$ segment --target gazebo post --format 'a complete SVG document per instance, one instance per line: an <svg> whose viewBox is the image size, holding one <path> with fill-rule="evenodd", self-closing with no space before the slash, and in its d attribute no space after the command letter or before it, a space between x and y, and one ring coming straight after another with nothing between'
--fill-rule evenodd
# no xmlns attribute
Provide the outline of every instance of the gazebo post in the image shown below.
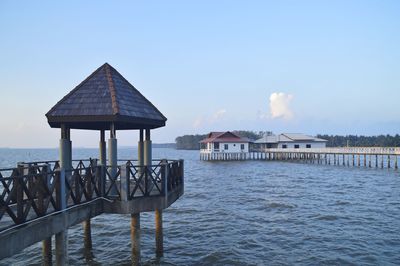
<svg viewBox="0 0 400 266"><path fill-rule="evenodd" d="M145 129L145 133L144 150L144 165L150 167L152 163L152 143L150 137L150 129Z"/></svg>
<svg viewBox="0 0 400 266"><path fill-rule="evenodd" d="M70 129L63 124L61 126L61 134L59 154L60 160L60 164L61 172L68 170L67 174L65 174L65 178L68 178L69 174L69 171L72 164L71 159L71 147L72 147L70 139ZM56 253L56 265L64 265L68 264L68 229L60 232L55 235ZM61 188L60 191L61 192L60 199L60 209L65 209L66 207L65 196L64 198L62 194L66 193L65 186L65 180L61 178L60 183Z"/></svg>
<svg viewBox="0 0 400 266"><path fill-rule="evenodd" d="M106 167L106 149L105 134L105 130L101 130L100 133L99 151L99 155L100 165L104 167L105 165Z"/></svg>
<svg viewBox="0 0 400 266"><path fill-rule="evenodd" d="M117 144L116 131L114 123L111 123L110 128L110 137L108 141L109 152L108 156L109 160L109 165L111 166L110 171L110 176L114 179L117 172ZM117 196L118 193L116 184L114 183L110 192L110 195Z"/></svg>
<svg viewBox="0 0 400 266"><path fill-rule="evenodd" d="M143 144L144 139L143 132L145 130L141 129L139 131L138 151L138 160L139 172L141 173L143 165L144 165L144 142Z"/></svg>

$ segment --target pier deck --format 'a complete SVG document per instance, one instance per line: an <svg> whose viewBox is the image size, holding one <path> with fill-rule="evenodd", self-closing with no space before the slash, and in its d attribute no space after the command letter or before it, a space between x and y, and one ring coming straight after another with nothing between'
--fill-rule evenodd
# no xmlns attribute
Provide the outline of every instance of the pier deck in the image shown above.
<svg viewBox="0 0 400 266"><path fill-rule="evenodd" d="M398 158L400 155L400 148L396 147L340 147L336 148L320 148L316 149L312 148L294 149L280 149L276 148L270 149L256 150L248 152L229 153L225 152L218 152L207 150L200 150L200 160L211 161L253 160L284 161L296 161L323 164L327 164L351 166L358 166L388 168L398 169Z"/></svg>

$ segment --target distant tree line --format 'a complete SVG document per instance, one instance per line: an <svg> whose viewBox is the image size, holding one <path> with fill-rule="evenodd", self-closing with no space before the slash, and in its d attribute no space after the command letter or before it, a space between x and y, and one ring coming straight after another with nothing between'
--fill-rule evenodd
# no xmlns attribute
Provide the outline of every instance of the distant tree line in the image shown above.
<svg viewBox="0 0 400 266"><path fill-rule="evenodd" d="M336 135L320 135L320 134L316 137L324 139L328 141L326 145L328 147L343 147L347 146L354 147L400 147L400 135L398 134L393 136L389 135L367 136L348 135L344 136Z"/></svg>
<svg viewBox="0 0 400 266"><path fill-rule="evenodd" d="M198 150L199 148L199 142L207 137L208 134L197 134L195 135L186 135L180 136L175 139L176 143L176 148L178 149L193 150ZM247 138L251 140L255 140L260 138L262 137L264 132L260 131L260 132L249 131L243 130L238 130L234 131L231 131L238 135L242 137Z"/></svg>
<svg viewBox="0 0 400 266"><path fill-rule="evenodd" d="M199 149L199 142L207 137L207 135L205 134L201 135L197 134L195 135L186 135L180 136L175 139L177 149L190 150L194 150Z"/></svg>

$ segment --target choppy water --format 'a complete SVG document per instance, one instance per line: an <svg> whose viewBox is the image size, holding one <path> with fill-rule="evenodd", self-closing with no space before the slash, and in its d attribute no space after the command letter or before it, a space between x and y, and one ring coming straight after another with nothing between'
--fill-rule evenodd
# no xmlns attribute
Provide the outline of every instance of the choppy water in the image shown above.
<svg viewBox="0 0 400 266"><path fill-rule="evenodd" d="M198 161L198 151L178 151L170 149L154 149L153 157L185 158L185 195L164 212L164 257L158 262L154 254L154 213L144 213L141 218L142 234L142 260L145 265L159 264L164 265L343 265L349 264L366 265L400 265L400 172L392 169L373 169L352 167L316 165L282 162L249 161L241 162L210 162ZM130 217L121 215L103 215L92 219L93 251L95 258L88 263L84 258L82 230L80 224L69 230L69 252L71 265L111 265L130 264ZM57 159L57 150L23 150L9 149L0 151L0 166L12 166L18 161L28 161L48 159ZM35 244L14 257L0 261L1 265L41 264L41 244ZM74 151L74 158L97 157L97 149L79 149ZM119 149L120 158L133 158L137 156L134 149Z"/></svg>

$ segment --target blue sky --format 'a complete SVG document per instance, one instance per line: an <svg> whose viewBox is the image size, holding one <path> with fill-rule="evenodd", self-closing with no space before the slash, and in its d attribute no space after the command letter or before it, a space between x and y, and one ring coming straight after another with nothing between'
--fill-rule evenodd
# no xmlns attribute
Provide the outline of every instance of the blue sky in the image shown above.
<svg viewBox="0 0 400 266"><path fill-rule="evenodd" d="M0 112L0 147L54 147L58 146L59 130L49 128L44 115L55 103L104 62L110 63L163 112L168 119L166 128L154 130L153 142L171 142L179 135L221 130L247 129L252 130L271 130L277 133L286 132L341 134L395 134L400 132L400 48L400 1L141 1L0 1L0 8L0 82L1 99ZM97 146L98 132L72 131L74 146ZM137 140L137 131L118 133L120 145L134 145Z"/></svg>

